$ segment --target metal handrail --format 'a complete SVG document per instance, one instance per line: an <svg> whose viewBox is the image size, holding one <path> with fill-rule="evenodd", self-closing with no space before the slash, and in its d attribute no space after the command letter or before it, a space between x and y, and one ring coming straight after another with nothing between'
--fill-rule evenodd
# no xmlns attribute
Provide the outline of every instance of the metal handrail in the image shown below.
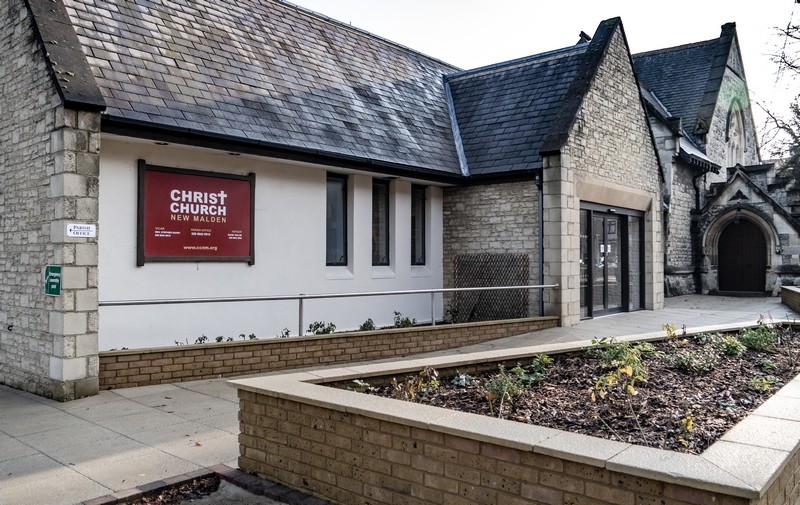
<svg viewBox="0 0 800 505"><path fill-rule="evenodd" d="M435 294L446 293L480 291L488 291L530 289L559 289L559 284L542 285L501 286L454 288L443 288L408 290L317 294L228 297L196 298L166 299L132 300L99 301L97 306L104 307L137 306L177 304L222 303L264 301L277 301L298 300L299 305L298 326L298 335L303 335L303 300L334 298L342 298L426 294L430 294L431 302L431 323L434 327L436 323L435 312Z"/></svg>

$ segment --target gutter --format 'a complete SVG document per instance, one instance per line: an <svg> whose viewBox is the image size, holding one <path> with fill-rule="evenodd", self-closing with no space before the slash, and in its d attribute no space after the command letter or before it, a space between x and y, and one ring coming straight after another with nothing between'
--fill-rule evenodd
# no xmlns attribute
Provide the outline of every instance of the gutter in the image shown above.
<svg viewBox="0 0 800 505"><path fill-rule="evenodd" d="M228 152L232 151L255 155L364 171L385 175L420 179L444 184L455 185L464 184L466 178L459 172L447 172L375 159L343 154L334 154L320 149L286 145L211 133L195 129L166 125L156 125L143 121L103 115L101 119L101 132L105 133L176 144L207 148Z"/></svg>

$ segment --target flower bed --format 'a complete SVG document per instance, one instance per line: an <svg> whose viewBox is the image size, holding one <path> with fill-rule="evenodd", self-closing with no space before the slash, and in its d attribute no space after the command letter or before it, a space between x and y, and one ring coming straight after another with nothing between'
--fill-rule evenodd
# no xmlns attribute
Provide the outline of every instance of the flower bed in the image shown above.
<svg viewBox="0 0 800 505"><path fill-rule="evenodd" d="M241 430L239 466L244 470L339 503L481 503L495 505L531 503L571 503L622 504L669 503L673 505L708 503L731 505L798 503L800 494L800 379L794 378L700 455L679 453L490 417L327 387L323 384L414 375L427 368L471 373L530 360L532 355L579 351L589 346L590 342L564 346L550 345L439 358L415 359L318 370L231 381L239 389Z"/></svg>
<svg viewBox="0 0 800 505"><path fill-rule="evenodd" d="M473 376L460 371L455 377L440 377L436 370L426 369L419 374L392 378L389 384L377 388L360 379L340 385L383 396L538 425L656 448L699 454L800 372L800 337L791 326L765 323L739 334L705 333L692 337L683 337L672 332L672 338L659 342L634 344L609 340L598 341L589 351L551 357L545 355Z"/></svg>

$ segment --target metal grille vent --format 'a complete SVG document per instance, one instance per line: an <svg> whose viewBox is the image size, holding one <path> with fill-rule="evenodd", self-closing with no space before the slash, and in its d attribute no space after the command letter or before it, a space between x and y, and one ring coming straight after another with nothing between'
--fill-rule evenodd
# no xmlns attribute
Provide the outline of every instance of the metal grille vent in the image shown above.
<svg viewBox="0 0 800 505"><path fill-rule="evenodd" d="M524 254L491 253L457 255L454 260L454 280L456 288L492 286L520 286L529 284L529 257ZM529 295L527 290L496 290L475 292L460 292L454 293L449 307L450 317L453 323L496 320L529 317Z"/></svg>

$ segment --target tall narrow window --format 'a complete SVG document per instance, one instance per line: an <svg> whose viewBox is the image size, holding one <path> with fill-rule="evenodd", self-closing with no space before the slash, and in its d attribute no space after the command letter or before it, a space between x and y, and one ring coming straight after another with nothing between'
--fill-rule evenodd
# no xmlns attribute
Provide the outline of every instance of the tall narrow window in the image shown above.
<svg viewBox="0 0 800 505"><path fill-rule="evenodd" d="M389 244L389 181L373 181L372 202L372 265L390 265Z"/></svg>
<svg viewBox="0 0 800 505"><path fill-rule="evenodd" d="M729 113L726 137L726 163L727 167L732 167L738 164L744 164L745 136L744 124L741 110L737 103L734 103Z"/></svg>
<svg viewBox="0 0 800 505"><path fill-rule="evenodd" d="M425 212L426 202L426 188L422 186L413 185L411 195L411 265L426 265L425 235L425 226L426 216Z"/></svg>
<svg viewBox="0 0 800 505"><path fill-rule="evenodd" d="M326 217L326 266L342 266L347 265L347 177L330 173L327 178Z"/></svg>

